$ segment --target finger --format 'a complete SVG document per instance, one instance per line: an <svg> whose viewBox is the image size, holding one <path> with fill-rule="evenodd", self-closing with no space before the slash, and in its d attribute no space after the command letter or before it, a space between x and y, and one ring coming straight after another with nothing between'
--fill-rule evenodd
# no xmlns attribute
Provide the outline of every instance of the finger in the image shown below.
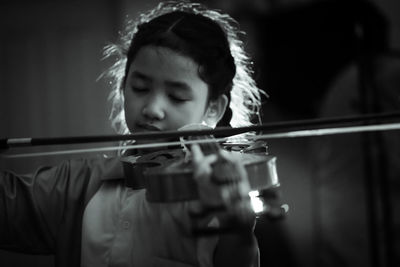
<svg viewBox="0 0 400 267"><path fill-rule="evenodd" d="M220 149L219 152L220 157L230 162L236 162L241 161L241 153L236 152L232 152L224 150L225 149Z"/></svg>
<svg viewBox="0 0 400 267"><path fill-rule="evenodd" d="M212 173L213 171L211 164L215 162L216 161L216 157L213 155L209 155L211 156L204 157L203 161L202 161L195 163L194 161L193 170L194 179L200 181L209 181Z"/></svg>
<svg viewBox="0 0 400 267"><path fill-rule="evenodd" d="M250 229L254 227L256 216L251 206L250 201L242 201L230 206L230 207L227 212L223 214L219 218L221 222L222 225L231 224L233 224L241 228L245 227L246 228L250 228Z"/></svg>
<svg viewBox="0 0 400 267"><path fill-rule="evenodd" d="M212 172L212 168L211 166L217 159L217 155L211 154L213 155L204 156L199 146L200 145L194 144L191 148L192 153L192 157L194 172L194 178L197 180L204 180L204 179L208 181L208 179Z"/></svg>
<svg viewBox="0 0 400 267"><path fill-rule="evenodd" d="M247 172L242 162L235 155L231 154L227 154L223 152L224 161L219 161L223 163L214 166L214 173L211 179L213 182L220 186L224 186L228 191L231 190L234 196L235 194L241 197L246 197L250 189L250 185L248 179Z"/></svg>
<svg viewBox="0 0 400 267"><path fill-rule="evenodd" d="M236 173L236 177L238 177L238 181L237 186L238 192L242 197L246 197L250 191L251 190L246 169L243 163L239 154L233 153L224 153L224 156L229 158L233 167L232 168L234 173Z"/></svg>
<svg viewBox="0 0 400 267"><path fill-rule="evenodd" d="M215 234L229 232L236 232L245 230L248 231L254 230L256 216L249 203L245 202L240 202L235 205L228 207L223 208L207 207L203 207L203 209L197 212L190 214L194 228L194 232L201 235ZM206 224L211 218L217 218L219 223L217 227L210 227L210 225Z"/></svg>
<svg viewBox="0 0 400 267"><path fill-rule="evenodd" d="M193 162L196 164L201 162L205 160L207 162L210 164L214 163L217 160L218 156L219 155L213 154L212 154L205 156L202 151L199 145L198 144L194 144L191 146L192 158Z"/></svg>
<svg viewBox="0 0 400 267"><path fill-rule="evenodd" d="M250 198L249 197L250 188L248 182L244 180L242 181L229 183L223 184L225 185L220 185L221 194L223 202L226 206L231 205L241 201L245 201Z"/></svg>
<svg viewBox="0 0 400 267"><path fill-rule="evenodd" d="M203 160L204 156L204 155L201 150L200 146L197 144L193 144L191 145L192 159L195 164L201 162Z"/></svg>

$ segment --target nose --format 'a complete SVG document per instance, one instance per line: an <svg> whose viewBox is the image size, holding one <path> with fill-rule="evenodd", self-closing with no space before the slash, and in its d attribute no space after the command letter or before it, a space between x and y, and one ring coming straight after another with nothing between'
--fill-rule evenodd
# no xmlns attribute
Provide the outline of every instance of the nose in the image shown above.
<svg viewBox="0 0 400 267"><path fill-rule="evenodd" d="M161 95L155 94L151 94L144 105L142 110L142 114L148 119L153 120L160 120L164 119L165 116L164 105L165 104L163 99Z"/></svg>

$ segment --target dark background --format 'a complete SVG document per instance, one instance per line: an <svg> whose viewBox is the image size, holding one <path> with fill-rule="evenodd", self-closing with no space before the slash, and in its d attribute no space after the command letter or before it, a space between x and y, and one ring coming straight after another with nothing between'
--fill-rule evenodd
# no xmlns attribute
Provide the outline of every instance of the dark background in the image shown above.
<svg viewBox="0 0 400 267"><path fill-rule="evenodd" d="M284 0L221 1L203 1L211 7L223 9L237 19L248 34L245 42L249 53L253 56L255 76L259 86L269 94L263 105L263 123L270 122L400 110L400 69L398 61L400 45L400 2L396 0L376 0L367 5L364 1ZM276 140L269 141L269 152L278 157L278 172L281 183L281 201L288 204L290 208L287 218L281 221L260 220L256 230L260 245L262 266L399 266L400 244L400 220L395 211L399 206L400 176L398 164L400 143L398 131L379 135L353 135ZM97 80L100 74L110 66L113 60L102 60L102 49L107 43L116 41L126 15L134 17L143 10L153 7L158 1L99 0L95 1L60 0L56 1L3 0L0 4L0 137L43 137L108 134L113 133L108 120L110 105L107 101L109 90L106 80ZM14 159L0 159L0 168L13 170L20 173L32 171L41 165L54 165L63 159L82 155ZM0 251L0 266L52 266L52 256L21 255L12 252ZM376 66L373 71L360 72L357 63L366 58ZM360 87L360 73L370 86Z"/></svg>

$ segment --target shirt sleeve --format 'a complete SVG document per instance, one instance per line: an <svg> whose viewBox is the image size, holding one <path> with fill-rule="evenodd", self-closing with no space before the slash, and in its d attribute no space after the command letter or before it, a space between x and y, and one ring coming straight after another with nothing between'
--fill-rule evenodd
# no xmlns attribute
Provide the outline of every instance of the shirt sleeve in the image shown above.
<svg viewBox="0 0 400 267"><path fill-rule="evenodd" d="M66 161L55 167L41 167L35 173L28 175L20 175L7 171L0 171L0 248L19 252L39 254L53 254L63 243L63 238L68 239L68 235L80 230L83 211L90 195L96 191L100 183L101 173L103 173L109 163L106 159L96 159L74 160Z"/></svg>

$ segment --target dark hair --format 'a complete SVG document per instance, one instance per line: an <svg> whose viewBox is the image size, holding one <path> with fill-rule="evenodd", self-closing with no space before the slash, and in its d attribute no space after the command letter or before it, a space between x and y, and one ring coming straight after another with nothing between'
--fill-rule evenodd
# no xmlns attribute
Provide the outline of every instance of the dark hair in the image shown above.
<svg viewBox="0 0 400 267"><path fill-rule="evenodd" d="M237 22L227 14L217 10L210 9L198 3L192 3L188 0L170 1L161 1L156 7L141 14L134 20L128 18L124 30L120 32L120 40L116 43L107 45L104 50L105 59L116 55L116 60L103 75L110 78L109 83L112 89L109 98L112 104L110 116L113 128L122 134L130 133L125 121L123 87L130 65L139 49L146 45L156 45L169 48L193 59L199 66L199 77L209 85L209 100L214 99L223 94L227 96L230 102L229 106L218 126L227 126L238 127L252 125L252 118L259 115L261 104L261 95L266 94L258 88L252 76L252 63L245 51L239 36L244 34L237 26Z"/></svg>
<svg viewBox="0 0 400 267"><path fill-rule="evenodd" d="M236 67L230 49L226 34L218 24L212 20L202 15L189 13L181 11L174 11L160 16L146 23L139 25L137 33L133 36L127 55L124 83L129 70L129 68L139 50L145 46L150 45L169 48L174 51L191 58L199 65L198 73L200 78L209 85L209 91L208 100L216 100L220 95L225 94L230 102L230 92L232 88L232 81L236 72ZM232 115L229 107L219 125L228 126Z"/></svg>

